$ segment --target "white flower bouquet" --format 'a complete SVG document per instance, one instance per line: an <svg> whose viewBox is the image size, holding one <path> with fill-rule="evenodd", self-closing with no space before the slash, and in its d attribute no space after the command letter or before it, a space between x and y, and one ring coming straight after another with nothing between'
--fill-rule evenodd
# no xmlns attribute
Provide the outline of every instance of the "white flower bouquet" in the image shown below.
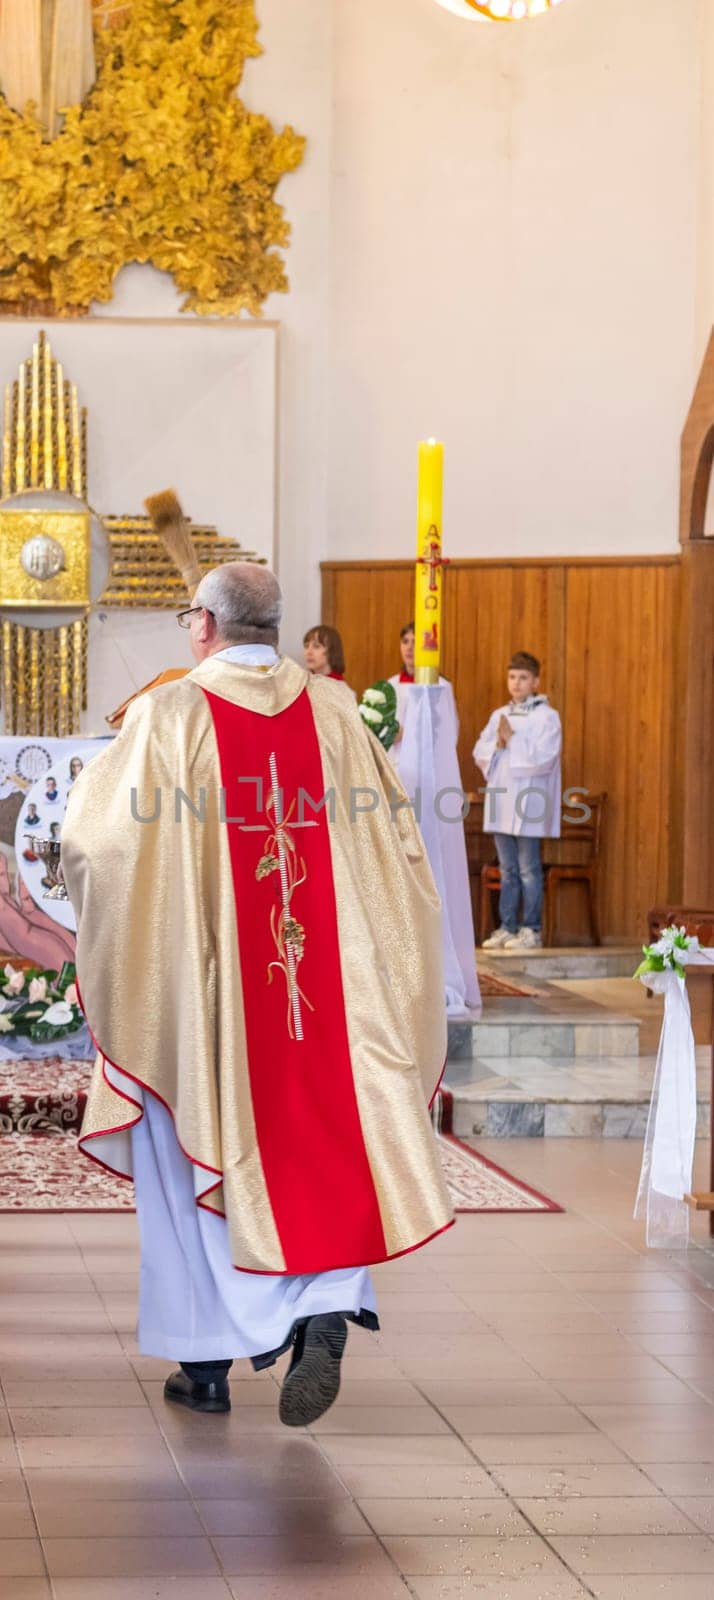
<svg viewBox="0 0 714 1600"><path fill-rule="evenodd" d="M641 979L648 974L673 970L679 978L684 979L686 962L690 953L696 953L699 949L699 938L688 936L684 927L671 926L663 931L658 941L650 946L643 946L644 961L639 966L634 976Z"/></svg>
<svg viewBox="0 0 714 1600"><path fill-rule="evenodd" d="M396 715L397 707L397 696L394 686L386 680L380 680L364 692L359 708L363 720L386 750L390 749L400 730Z"/></svg>

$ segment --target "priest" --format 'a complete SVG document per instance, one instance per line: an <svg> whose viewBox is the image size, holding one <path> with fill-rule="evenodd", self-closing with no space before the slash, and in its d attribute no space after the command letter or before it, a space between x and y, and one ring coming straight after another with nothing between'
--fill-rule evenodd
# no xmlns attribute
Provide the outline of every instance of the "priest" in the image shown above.
<svg viewBox="0 0 714 1600"><path fill-rule="evenodd" d="M63 870L78 922L77 964L82 1003L99 1052L80 1141L82 1151L135 1183L142 1256L139 1325L140 1350L180 1363L165 1385L166 1400L206 1412L230 1407L227 1375L233 1358L250 1358L258 1370L293 1350L280 1401L281 1420L292 1427L314 1422L336 1398L348 1321L378 1327L369 1266L410 1252L450 1225L452 1217L428 1113L446 1054L439 902L416 822L386 757L342 687L277 654L281 599L276 577L256 564L230 563L206 575L179 622L189 630L195 670L144 695L129 708L120 737L75 780L63 830Z"/></svg>

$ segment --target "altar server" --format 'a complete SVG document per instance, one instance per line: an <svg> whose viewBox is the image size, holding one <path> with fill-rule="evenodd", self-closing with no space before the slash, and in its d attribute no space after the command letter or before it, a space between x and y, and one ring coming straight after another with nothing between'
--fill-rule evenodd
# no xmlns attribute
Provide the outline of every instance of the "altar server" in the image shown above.
<svg viewBox="0 0 714 1600"><path fill-rule="evenodd" d="M531 653L520 650L512 656L507 673L509 703L494 710L474 749L474 760L486 780L483 829L494 834L501 875L500 926L484 943L484 949L528 949L542 945L543 874L540 839L561 836L561 766L562 732L560 717L540 689L540 663Z"/></svg>
<svg viewBox="0 0 714 1600"><path fill-rule="evenodd" d="M78 917L77 979L99 1053L80 1142L83 1152L135 1181L142 1254L139 1337L141 1351L181 1363L164 1388L167 1400L205 1411L229 1409L228 1371L233 1357L249 1357L258 1369L292 1346L292 1362L281 1392L280 1415L288 1426L313 1422L336 1397L348 1319L375 1329L377 1312L367 1265L409 1252L451 1224L450 1208L428 1113L446 1053L439 905L420 835L408 804L393 807L394 773L343 687L276 653L282 598L274 575L254 564L231 563L207 575L180 621L188 630L197 667L184 678L157 688L131 705L119 738L76 779L62 835L64 876Z"/></svg>
<svg viewBox="0 0 714 1600"><path fill-rule="evenodd" d="M343 683L349 694L356 700L354 692L346 682L344 649L341 636L336 628L323 624L308 629L303 639L304 657L304 664L307 671L318 676L325 676L335 681Z"/></svg>

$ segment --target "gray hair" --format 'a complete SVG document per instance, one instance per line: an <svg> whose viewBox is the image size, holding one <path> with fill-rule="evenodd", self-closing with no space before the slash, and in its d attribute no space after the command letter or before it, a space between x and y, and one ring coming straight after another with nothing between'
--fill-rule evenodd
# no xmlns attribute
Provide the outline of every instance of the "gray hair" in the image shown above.
<svg viewBox="0 0 714 1600"><path fill-rule="evenodd" d="M255 643L277 644L282 611L282 595L277 578L269 569L255 563L234 561L212 570L201 581L193 599L193 604L205 607L214 617L219 638L228 644Z"/></svg>

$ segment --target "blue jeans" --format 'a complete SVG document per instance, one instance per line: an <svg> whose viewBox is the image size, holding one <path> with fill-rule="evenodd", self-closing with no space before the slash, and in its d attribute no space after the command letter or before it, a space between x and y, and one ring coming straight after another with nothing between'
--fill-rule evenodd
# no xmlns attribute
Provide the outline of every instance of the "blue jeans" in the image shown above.
<svg viewBox="0 0 714 1600"><path fill-rule="evenodd" d="M523 925L538 933L542 929L543 875L540 838L497 833L494 836L501 874L501 888L499 906L501 926L513 933L517 932L519 906L522 900Z"/></svg>

